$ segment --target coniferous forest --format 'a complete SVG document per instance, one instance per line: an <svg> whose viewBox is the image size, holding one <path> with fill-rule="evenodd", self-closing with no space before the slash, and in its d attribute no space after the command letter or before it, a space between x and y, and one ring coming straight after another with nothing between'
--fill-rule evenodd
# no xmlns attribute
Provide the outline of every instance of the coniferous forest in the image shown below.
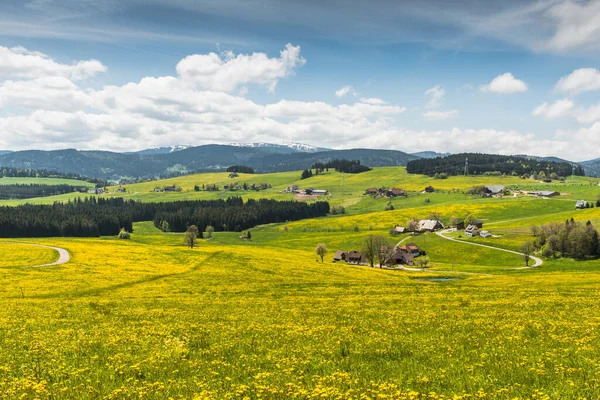
<svg viewBox="0 0 600 400"><path fill-rule="evenodd" d="M444 173L448 175L463 175L465 172L465 161L468 157L468 174L473 175L494 174L494 173L519 176L528 175L540 175L542 171L546 177L552 174L564 177L574 174L575 175L584 176L584 171L582 166L576 164L574 170L572 164L568 162L545 161L537 159L515 156L498 155L475 153L463 153L461 154L455 154L445 157L427 158L409 161L407 164L407 172L414 174L422 174L432 176L436 174Z"/></svg>
<svg viewBox="0 0 600 400"><path fill-rule="evenodd" d="M56 203L52 205L24 205L16 207L0 207L0 237L92 237L117 235L122 228L132 233L134 222L151 221L160 228L168 225L168 230L174 232L183 232L192 224L203 230L210 224L217 231L240 231L261 224L289 221L324 216L329 212L329 202L319 202L311 204L292 201L278 201L266 199L249 200L245 203L238 197L216 200L204 200L151 203L137 202L120 198L105 199L92 197L77 200L67 203Z"/></svg>
<svg viewBox="0 0 600 400"><path fill-rule="evenodd" d="M0 200L13 199L26 199L51 196L75 192L81 188L73 186L65 184L54 185L38 184L10 184L8 185L0 185ZM81 187L87 191L87 188Z"/></svg>

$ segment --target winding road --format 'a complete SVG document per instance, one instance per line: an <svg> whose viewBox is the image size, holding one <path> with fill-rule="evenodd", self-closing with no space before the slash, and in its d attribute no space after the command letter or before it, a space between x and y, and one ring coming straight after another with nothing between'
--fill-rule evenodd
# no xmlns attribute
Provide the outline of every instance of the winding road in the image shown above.
<svg viewBox="0 0 600 400"><path fill-rule="evenodd" d="M43 248L51 249L56 251L60 254L58 260L52 263L21 267L24 268L35 268L52 266L61 265L66 263L70 261L70 255L68 251L62 248L50 246L20 242L3 242L6 244L15 244L26 245Z"/></svg>
<svg viewBox="0 0 600 400"><path fill-rule="evenodd" d="M448 237L443 234L451 231L447 229L440 231L436 232L437 235L447 240L465 244L470 245L483 247L495 250L500 251L506 252L522 256L524 256L524 254L520 252L482 244L469 242ZM526 267L520 267L514 269L519 269L532 268L542 266L543 262L540 258L530 255L530 259L534 261L534 264Z"/></svg>

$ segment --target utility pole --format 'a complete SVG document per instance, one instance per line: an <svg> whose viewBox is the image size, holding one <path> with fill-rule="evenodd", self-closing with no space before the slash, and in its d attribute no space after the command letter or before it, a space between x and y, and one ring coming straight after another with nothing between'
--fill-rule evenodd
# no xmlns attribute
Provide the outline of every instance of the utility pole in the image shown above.
<svg viewBox="0 0 600 400"><path fill-rule="evenodd" d="M465 165L464 174L465 176L469 174L468 162L468 158L466 158L465 161Z"/></svg>

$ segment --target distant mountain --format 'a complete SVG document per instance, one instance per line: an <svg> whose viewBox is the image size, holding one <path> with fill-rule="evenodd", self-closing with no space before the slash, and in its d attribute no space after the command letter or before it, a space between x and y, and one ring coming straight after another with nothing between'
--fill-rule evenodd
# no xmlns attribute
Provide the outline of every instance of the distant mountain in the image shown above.
<svg viewBox="0 0 600 400"><path fill-rule="evenodd" d="M431 159L429 158L444 157L448 156L452 153L440 153L433 151L423 151L421 152L411 153L411 155L422 158Z"/></svg>
<svg viewBox="0 0 600 400"><path fill-rule="evenodd" d="M101 151L80 151L72 149L51 151L19 151L0 155L0 166L23 168L54 170L60 172L81 174L90 177L114 180L129 178L154 178L194 172L223 170L232 165L245 165L253 167L257 172L276 172L296 170L308 168L316 162L325 162L335 159L359 159L362 164L375 167L404 165L417 157L398 151L362 149L323 151L319 152L283 152L281 148L267 146L245 147L226 145L205 145L172 152L153 154L132 154Z"/></svg>
<svg viewBox="0 0 600 400"><path fill-rule="evenodd" d="M580 162L578 163L583 166L584 169L587 176L592 176L596 177L600 176L600 158L597 159Z"/></svg>
<svg viewBox="0 0 600 400"><path fill-rule="evenodd" d="M285 144L276 144L261 142L254 143L231 143L230 146L242 147L263 148L267 148L275 150L280 150L287 153L294 152L302 152L313 153L323 151L329 151L330 149L318 147L313 146L300 143L293 142Z"/></svg>
<svg viewBox="0 0 600 400"><path fill-rule="evenodd" d="M175 145L173 146L163 147L147 149L135 152L128 152L124 154L127 154L152 155L167 154L187 149L192 146L188 145Z"/></svg>

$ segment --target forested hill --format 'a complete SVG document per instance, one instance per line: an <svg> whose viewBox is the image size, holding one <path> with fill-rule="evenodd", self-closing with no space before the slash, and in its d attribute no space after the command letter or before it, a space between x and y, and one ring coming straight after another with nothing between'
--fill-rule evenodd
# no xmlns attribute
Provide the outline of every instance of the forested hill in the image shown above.
<svg viewBox="0 0 600 400"><path fill-rule="evenodd" d="M527 158L516 156L511 156L475 153L462 153L448 156L425 159L411 160L407 165L407 172L414 174L422 174L431 176L444 173L448 175L462 175L465 171L465 161L468 157L468 172L472 175L493 174L498 173L502 174L519 176L526 175L538 175L542 172L548 177L553 174L563 177L573 174L584 176L584 169L579 165L575 165L574 170L570 162L558 162Z"/></svg>
<svg viewBox="0 0 600 400"><path fill-rule="evenodd" d="M0 166L22 169L54 170L63 173L76 174L105 179L118 180L125 178L151 178L168 177L195 172L222 171L233 165L241 165L252 167L257 173L272 172L279 172L305 169L317 162L326 162L336 159L346 159L359 160L362 164L374 167L381 166L404 166L409 160L417 158L400 151L361 149L327 151L312 153L297 152L292 149L286 154L282 148L258 147L243 147L224 145L204 145L164 154L155 154L151 155L118 153L103 151L81 151L73 149L50 151L17 151L0 156Z"/></svg>

